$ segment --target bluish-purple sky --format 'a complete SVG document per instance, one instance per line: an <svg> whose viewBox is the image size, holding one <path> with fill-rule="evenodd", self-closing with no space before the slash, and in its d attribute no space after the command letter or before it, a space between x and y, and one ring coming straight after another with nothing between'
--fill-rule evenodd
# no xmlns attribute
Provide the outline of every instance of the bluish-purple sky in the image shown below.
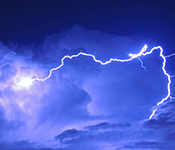
<svg viewBox="0 0 175 150"><path fill-rule="evenodd" d="M51 77L44 82L35 80L30 86L26 87L21 86L20 82L22 78L44 78L48 75L51 68L59 66L62 58L66 55L72 55L83 52L95 55L96 58L104 62L112 58L129 59L128 53L137 54L146 43L148 46L148 51L155 46L162 46L165 56L175 52L174 47L175 32L174 28L175 24L175 5L173 1L127 0L32 0L0 0L0 149L5 150L22 150L26 149L35 150L142 150L175 150L175 101L168 99L159 107L152 119L148 119L158 102L167 95L167 88L168 78L163 74L162 67L163 60L159 55L160 50L158 49L151 54L140 58L143 62L146 70L141 67L141 62L137 59L125 63L117 62L113 62L107 65L103 66L95 62L91 57L81 56L71 59L65 59L64 66L57 70L52 72ZM175 61L175 56L167 58L166 69L171 76L171 96L175 96L175 71L174 67Z"/></svg>

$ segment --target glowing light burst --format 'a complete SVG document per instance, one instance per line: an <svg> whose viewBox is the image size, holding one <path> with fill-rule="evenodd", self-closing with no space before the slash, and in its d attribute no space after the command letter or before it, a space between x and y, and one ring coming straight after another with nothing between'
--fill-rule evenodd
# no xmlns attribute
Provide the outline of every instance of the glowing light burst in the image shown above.
<svg viewBox="0 0 175 150"><path fill-rule="evenodd" d="M51 69L48 76L42 79L38 78L31 79L27 78L25 78L18 83L19 84L22 86L23 86L27 87L31 85L33 81L44 81L51 77L53 71L55 71L59 69L63 66L64 66L64 60L68 58L70 59L78 57L81 55L89 57L92 57L94 61L101 64L102 65L106 65L110 63L115 61L118 62L127 62L132 61L132 60L137 58L141 63L141 67L146 71L146 67L143 64L142 60L140 58L141 56L145 56L151 54L154 50L158 50L159 48L160 52L159 55L163 60L162 66L162 70L164 74L167 78L168 79L167 88L167 94L162 100L157 103L156 107L152 112L152 113L149 118L150 120L154 116L158 108L163 102L169 98L172 100L173 99L175 99L175 97L172 97L171 94L170 86L171 82L171 77L174 77L174 75L172 76L169 75L171 74L168 74L165 68L166 64L166 58L168 58L174 56L175 56L175 53L171 54L167 56L164 56L163 53L163 48L161 46L153 47L150 51L146 52L148 47L146 44L144 46L139 53L135 54L130 53L129 56L131 57L128 59L123 59L111 58L107 61L103 62L100 60L96 59L96 57L92 54L85 53L83 52L79 52L78 54L69 56L69 55L64 56L61 60L61 64L57 67Z"/></svg>
<svg viewBox="0 0 175 150"><path fill-rule="evenodd" d="M23 77L17 85L21 87L29 88L32 84L33 80L32 79L27 77Z"/></svg>

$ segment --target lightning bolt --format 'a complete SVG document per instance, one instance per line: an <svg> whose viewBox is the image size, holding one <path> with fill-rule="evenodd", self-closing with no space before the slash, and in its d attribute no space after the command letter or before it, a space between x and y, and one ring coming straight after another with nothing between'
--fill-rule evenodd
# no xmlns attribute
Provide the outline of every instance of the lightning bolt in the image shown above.
<svg viewBox="0 0 175 150"><path fill-rule="evenodd" d="M61 60L61 64L57 67L53 68L49 71L49 75L42 79L38 78L29 79L31 80L31 82L36 81L42 81L42 82L50 78L52 74L52 72L57 70L64 66L64 60L68 58L70 59L78 57L81 55L89 57L92 57L94 61L101 64L102 65L106 65L112 62L127 62L132 61L132 60L137 58L141 63L141 67L146 71L146 67L143 65L143 61L139 58L142 56L145 56L151 54L154 50L158 50L159 48L160 52L159 55L163 60L162 66L162 70L164 74L167 78L168 79L167 88L167 93L166 97L162 98L162 100L157 103L156 107L152 112L149 118L150 120L154 116L157 110L162 103L169 98L172 100L173 99L175 99L175 97L172 97L171 94L170 86L171 82L171 77L174 77L175 75L171 76L167 72L165 68L166 64L166 58L168 58L174 56L175 56L175 53L171 54L167 56L164 56L163 53L163 48L161 46L153 47L150 51L146 52L148 47L146 44L144 46L139 53L135 54L130 53L129 56L131 57L128 59L123 59L111 58L107 61L103 62L100 60L96 59L96 57L92 54L85 53L83 52L79 52L78 54L69 56L69 55L64 56ZM29 83L30 83L28 80L26 81Z"/></svg>
<svg viewBox="0 0 175 150"><path fill-rule="evenodd" d="M64 64L64 60L67 58L71 59L74 58L79 57L81 55L89 57L92 57L94 61L101 64L102 65L106 65L114 61L121 62L127 62L139 57L143 55L146 50L148 46L145 44L144 46L138 54L130 54L128 55L132 58L126 59L121 59L113 58L109 58L111 59L105 62L101 62L103 61L96 59L96 57L92 54L85 53L83 52L79 52L78 54L70 56L68 55L64 56L61 60L61 65L57 66L59 67L53 68L51 69L48 76L43 79L38 78L34 78L33 81L37 80L40 81L44 81L51 77L53 71L60 69Z"/></svg>

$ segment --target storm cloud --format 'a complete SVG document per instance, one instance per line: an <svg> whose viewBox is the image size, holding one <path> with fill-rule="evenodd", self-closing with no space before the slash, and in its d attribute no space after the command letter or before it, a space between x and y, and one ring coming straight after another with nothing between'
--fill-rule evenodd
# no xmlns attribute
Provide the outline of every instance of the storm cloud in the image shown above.
<svg viewBox="0 0 175 150"><path fill-rule="evenodd" d="M142 48L146 41L150 50L156 42L137 35L131 36L120 36L97 30L89 30L75 24L72 28L63 30L61 32L47 36L43 42L38 45L33 44L23 45L19 43L17 47L12 41L5 45L1 41L0 46L1 51L0 58L0 103L0 121L1 130L0 135L2 140L6 141L7 150L13 147L17 149L27 148L36 149L42 148L49 149L86 149L113 149L166 149L166 142L169 141L169 149L173 148L174 123L172 108L174 108L174 101L168 102L160 108L153 119L147 120L156 104L161 98L166 96L167 92L167 79L164 75L161 69L163 60L159 56L159 49L149 56L141 57L147 71L142 68L139 60L135 59L129 63L113 62L105 66L95 62L91 57L81 56L71 59L66 59L63 67L53 72L50 78L45 81L34 81L30 87L22 87L18 84L22 77L35 78L44 78L48 75L51 68L59 66L62 58L66 55L71 55L83 52L93 54L98 60L106 61L111 58L129 58L128 53L138 53ZM42 147L37 147L35 141L42 145ZM54 144L50 146L52 141Z"/></svg>

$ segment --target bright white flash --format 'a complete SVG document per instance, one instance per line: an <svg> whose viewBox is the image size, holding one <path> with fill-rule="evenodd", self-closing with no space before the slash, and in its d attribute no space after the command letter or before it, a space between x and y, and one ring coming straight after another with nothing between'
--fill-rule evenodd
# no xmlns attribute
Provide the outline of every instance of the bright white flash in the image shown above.
<svg viewBox="0 0 175 150"><path fill-rule="evenodd" d="M27 88L31 86L32 82L33 82L31 78L23 77L19 83L18 82L18 86Z"/></svg>

